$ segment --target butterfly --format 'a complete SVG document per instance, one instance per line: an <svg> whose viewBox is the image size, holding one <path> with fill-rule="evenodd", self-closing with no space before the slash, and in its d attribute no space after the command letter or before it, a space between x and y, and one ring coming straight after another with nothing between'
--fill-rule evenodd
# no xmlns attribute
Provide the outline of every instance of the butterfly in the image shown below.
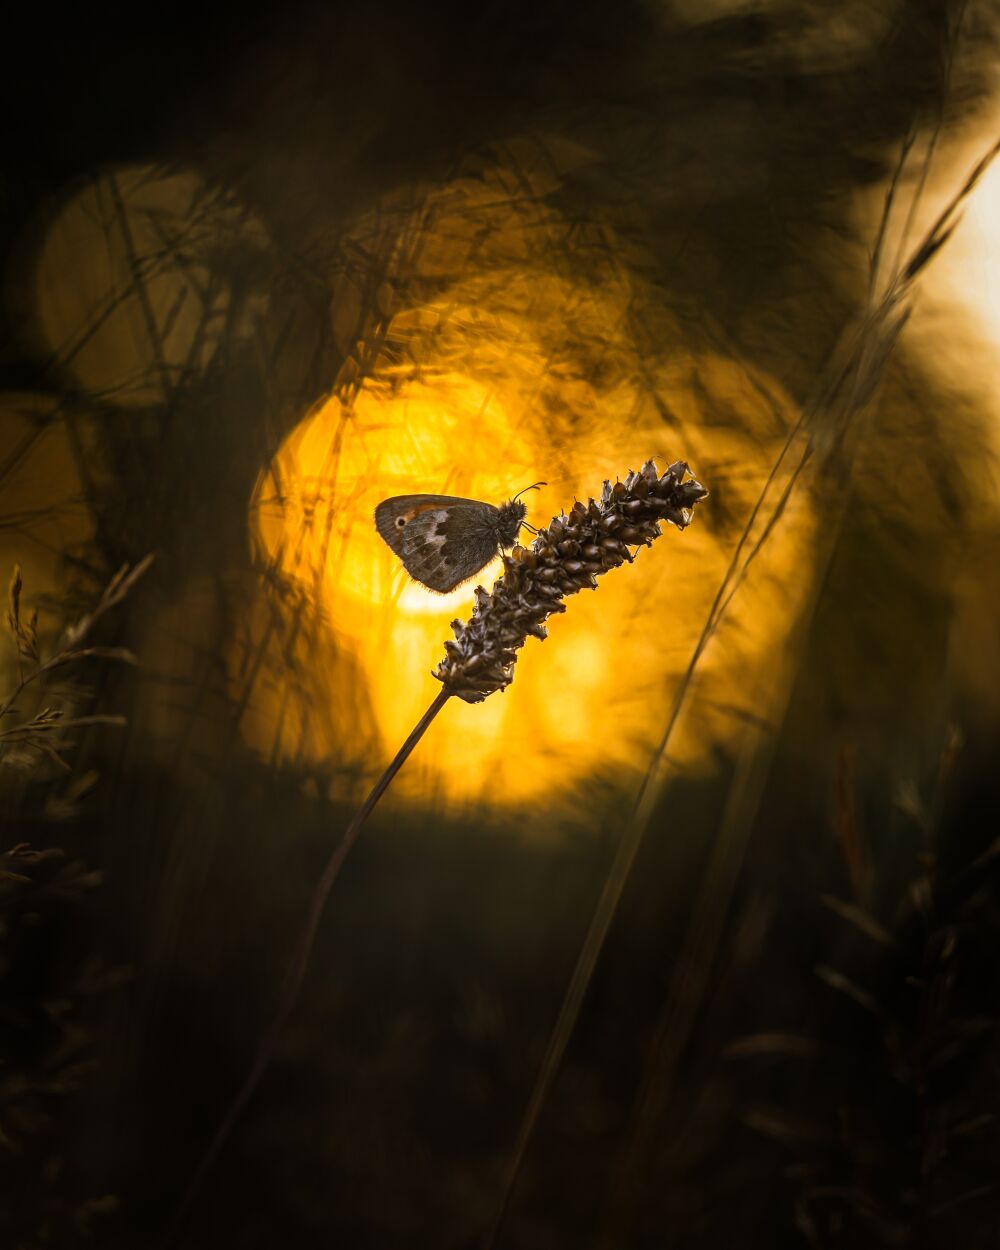
<svg viewBox="0 0 1000 1250"><path fill-rule="evenodd" d="M522 492L498 506L467 498L425 494L396 496L380 502L374 513L376 529L413 578L432 590L445 594L473 577L502 550L515 546L521 526L526 526L527 506L518 499ZM537 483L525 490L535 489L547 483Z"/></svg>

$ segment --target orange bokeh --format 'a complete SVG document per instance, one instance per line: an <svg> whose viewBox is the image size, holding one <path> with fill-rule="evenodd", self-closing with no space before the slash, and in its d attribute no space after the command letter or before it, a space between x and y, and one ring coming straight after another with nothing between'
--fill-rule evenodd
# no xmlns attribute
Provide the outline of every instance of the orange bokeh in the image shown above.
<svg viewBox="0 0 1000 1250"><path fill-rule="evenodd" d="M435 223L421 255L420 281L410 286L427 297L405 306L398 296L381 352L360 387L330 396L304 417L258 482L250 514L256 551L271 572L268 605L248 628L233 664L246 676L259 655L243 731L263 755L329 769L332 762L370 774L383 766L439 689L431 674L453 619L469 613L475 582L441 597L412 582L375 531L371 514L381 498L400 493L449 493L498 502L540 478L548 485L526 498L537 525L645 461L687 459L713 493L688 531L668 530L634 565L603 577L598 592L577 595L551 624L547 643L529 642L520 657L513 687L478 706L451 703L396 785L426 800L516 802L614 782L644 768L730 552L736 525L747 515L789 421L789 406L769 380L738 361L686 347L682 328L626 270L612 263L585 277L551 214L523 205L516 211L479 181L466 199L451 185L430 217ZM740 690L750 661L765 664L789 627L808 582L808 517L795 510L704 666L698 712L671 745L671 756L686 767L705 766L747 712ZM474 250L469 205L496 219ZM655 356L634 334L636 313L662 346ZM479 579L489 587L500 561Z"/></svg>

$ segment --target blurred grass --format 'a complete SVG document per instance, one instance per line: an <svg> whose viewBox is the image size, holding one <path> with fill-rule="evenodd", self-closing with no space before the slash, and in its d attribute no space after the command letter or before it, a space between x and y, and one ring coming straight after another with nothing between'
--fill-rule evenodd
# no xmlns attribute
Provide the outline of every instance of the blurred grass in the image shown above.
<svg viewBox="0 0 1000 1250"><path fill-rule="evenodd" d="M135 662L130 653L100 643L98 620L121 603L149 564L148 558L131 570L122 567L93 605L46 648L37 610L27 613L21 569L15 564L8 588L6 649L15 656L9 687L0 700L0 1150L3 1154L0 1230L9 1244L27 1248L78 1245L90 1238L93 1224L117 1209L118 1197L81 1188L79 1176L66 1167L64 1135L72 1121L72 1099L93 1077L95 1040L101 1017L96 1004L123 981L123 970L109 968L96 949L92 893L102 884L102 873L91 870L64 845L52 845L55 836L81 817L99 774L73 767L73 755L80 737L106 725L123 726L122 717L89 710L90 692L80 681L79 670L103 662Z"/></svg>
<svg viewBox="0 0 1000 1250"><path fill-rule="evenodd" d="M195 258L229 284L231 312L204 367L179 373L150 362L170 394L139 409L79 388L12 316L2 345L6 385L56 395L96 524L80 579L156 548L160 559L115 639L147 660L140 686L109 673L97 704L131 719L119 748L87 741L79 763L108 775L73 836L108 873L91 932L136 973L101 1016L98 1067L59 1132L79 1193L119 1193L123 1212L101 1232L106 1246L152 1243L269 1016L305 896L349 810L329 797L333 783L365 779L340 757L285 763L246 750L238 723L260 654L252 643L235 693L224 657L263 597L279 678L309 688L309 670L280 631L307 630L319 655L330 641L287 584L249 559L246 505L258 475L311 404L331 392L351 405L386 316L385 276L399 277L392 220L366 251L349 230L402 186L447 183L469 151L529 134L535 163L567 142L589 154L550 193L569 231L609 222L628 248L610 256L657 295L624 322L640 363L675 341L755 364L802 406L844 320L863 302L864 242L849 224L853 193L884 179L902 135L936 113L948 5L886 7L877 37L841 42L835 69L807 50L821 20L815 8L682 18L678 6L626 6L611 32L604 9L536 11L462 31L483 56L459 55L433 14L294 12L225 51L218 72L176 90L156 57L136 57L162 125L87 132L94 94L62 86L58 160L9 184L5 222L26 215L41 235L52 222L33 178L101 177L105 159L182 164L235 192L267 230L266 257L208 247ZM993 1169L995 1028L967 1035L926 1093L891 1070L885 1031L844 987L855 984L916 1051L952 1023L995 1016L993 867L970 867L996 834L995 707L975 685L984 671L966 647L963 685L946 672L961 558L976 554L963 593L988 634L996 585L987 586L991 492L985 407L941 395L929 367L905 346L889 368L874 438L844 473L853 490L851 526L837 546L691 1032L635 1160L628 1201L608 1220L608 1197L725 803L736 763L720 745L708 776L677 779L657 806L527 1165L505 1243L529 1248L587 1244L602 1217L622 1245L883 1246L905 1228L913 1246L991 1245L997 1206L977 1171ZM445 811L439 794L387 811L348 869L325 926L305 997L255 1105L190 1227L189 1245L476 1245L491 1216L521 1109L618 838L624 779L605 769L566 807ZM976 109L995 35L981 12L945 111L954 120ZM707 437L746 436L738 401L702 400ZM929 1010L947 930L958 931L952 1001ZM823 896L862 905L895 944L874 942ZM815 1041L823 1053L768 1057L760 1038L776 1034ZM967 738L936 800L937 767L954 720ZM935 910L896 917L915 879ZM671 392L654 388L667 442L677 437ZM697 465L716 495L737 469ZM713 523L728 542L740 518L722 509ZM620 683L636 681L625 656L611 655ZM951 1156L927 1152L942 1123ZM427 221L406 245L435 237Z"/></svg>

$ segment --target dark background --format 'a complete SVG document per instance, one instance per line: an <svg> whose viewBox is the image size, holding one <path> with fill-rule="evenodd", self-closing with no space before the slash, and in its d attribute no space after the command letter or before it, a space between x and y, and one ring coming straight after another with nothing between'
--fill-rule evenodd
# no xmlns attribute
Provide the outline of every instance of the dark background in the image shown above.
<svg viewBox="0 0 1000 1250"><path fill-rule="evenodd" d="M990 498L963 474L963 453L991 418L929 379L903 343L885 390L881 453L895 465L933 462L932 489L864 494L838 544L740 862L713 857L734 763L721 756L712 781L672 783L660 803L522 1170L499 1246L991 1246L998 1243L996 881L987 850L997 833L996 726L990 702L970 708L946 676L953 590L940 569L961 550L988 566ZM599 156L560 190L562 210L633 225L634 201L665 305L694 319L706 308L734 351L766 366L802 404L849 311L829 234L848 233L851 192L885 180L908 129L958 123L980 105L994 61L994 8L972 4L945 89L953 4L888 5L872 27L862 6L777 5L690 18L656 4L412 5L353 5L143 10L101 28L86 14L22 13L24 32L6 48L0 212L9 265L0 361L5 389L64 394L67 382L24 339L18 274L65 188L113 163L177 163L236 189L288 255L306 255L325 231L411 179L446 180L463 154L525 132L564 136ZM6 1193L13 1245L101 1245L155 1245L269 1018L312 883L349 812L306 795L293 768L266 767L240 743L210 682L187 695L217 748L206 752L193 731L167 759L143 743L155 682L112 667L94 686L97 707L129 715L129 731L86 735L74 764L101 774L69 826L43 819L47 773L5 803L3 844L59 845L105 875L98 888L42 892L38 936L12 945L5 1023L9 1067L42 1087L70 1027L45 1004L66 999L80 1053L97 1061L61 1089L39 1092ZM630 804L625 792L584 833L563 831L556 805L545 844L424 813L371 825L335 890L301 1000L262 1085L190 1214L183 1246L479 1246L494 1221L521 1114ZM275 441L336 378L343 361L318 329L274 422L253 419L258 382L230 355L170 422L97 420L105 473L95 497L95 543L68 554L64 613L78 611L120 562L156 550L157 562L106 631L140 655L193 559L210 578L250 577L245 500ZM235 596L203 637L207 668L224 647ZM715 941L698 946L702 908L720 919ZM984 620L995 622L996 588L983 581ZM196 418L201 402L233 415L207 425ZM92 961L128 976L88 982ZM902 781L913 782L919 802L899 803ZM309 290L286 297L309 313Z"/></svg>

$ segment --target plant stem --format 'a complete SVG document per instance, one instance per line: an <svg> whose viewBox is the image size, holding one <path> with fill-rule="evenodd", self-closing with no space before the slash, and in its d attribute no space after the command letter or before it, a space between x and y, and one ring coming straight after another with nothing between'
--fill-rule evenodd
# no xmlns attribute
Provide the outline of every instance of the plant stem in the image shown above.
<svg viewBox="0 0 1000 1250"><path fill-rule="evenodd" d="M331 889L373 809L450 695L448 689L442 689L425 712L369 794L329 858L312 894L305 923L289 968L275 1015L260 1043L248 1075L229 1105L182 1198L163 1243L163 1250L168 1250L175 1245L188 1213L245 1107L255 1091L272 1058L279 1037L295 1005L304 980L322 914Z"/></svg>

